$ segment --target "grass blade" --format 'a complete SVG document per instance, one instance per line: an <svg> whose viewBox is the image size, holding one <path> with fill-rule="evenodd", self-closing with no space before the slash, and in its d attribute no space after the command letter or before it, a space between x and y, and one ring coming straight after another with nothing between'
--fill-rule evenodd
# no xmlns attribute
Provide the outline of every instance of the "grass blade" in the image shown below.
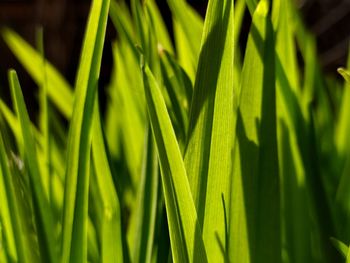
<svg viewBox="0 0 350 263"><path fill-rule="evenodd" d="M348 83L350 83L350 71L347 70L343 68L339 68L338 71L339 75L340 73L346 81Z"/></svg>
<svg viewBox="0 0 350 263"><path fill-rule="evenodd" d="M146 133L146 142L144 154L143 167L138 190L137 202L133 216L130 221L130 232L132 235L129 242L129 247L133 253L132 262L140 262L151 263L154 242L156 218L158 205L159 173L158 160L152 134L150 131Z"/></svg>
<svg viewBox="0 0 350 263"><path fill-rule="evenodd" d="M30 74L37 84L39 86L44 86L46 81L45 73L43 75L43 58L41 54L34 49L17 34L9 29L5 29L2 31L2 35L6 43L13 53ZM65 117L68 118L71 116L71 108L72 107L68 106L73 104L73 99L72 92L69 88L69 84L48 61L44 61L44 68L47 75L48 94L54 103Z"/></svg>
<svg viewBox="0 0 350 263"><path fill-rule="evenodd" d="M341 254L344 258L346 258L348 254L348 250L349 250L347 245L342 242L341 241L331 237L331 241L334 246Z"/></svg>
<svg viewBox="0 0 350 263"><path fill-rule="evenodd" d="M226 247L226 236L224 210L222 204L222 194L227 204L229 204L231 175L232 170L231 163L234 133L234 117L235 113L234 104L234 81L233 75L234 69L234 31L233 22L234 14L233 1L229 0L221 1L210 0L209 3L204 28L201 51L192 101L188 137L188 145L186 150L185 159L186 168L194 200L198 213L198 218L203 231L203 238L210 262L220 262L223 258L222 252L216 238L216 234Z"/></svg>
<svg viewBox="0 0 350 263"><path fill-rule="evenodd" d="M19 187L18 181L16 181L18 175L11 170L9 166L9 160L5 158L7 155L3 138L3 136L0 132L0 176L4 184L6 191L1 194L6 194L8 202L10 208L10 219L12 224L16 248L17 257L19 262L27 263L36 262L40 262L40 258L37 253L36 242L30 239L33 233L29 226L30 222L26 216L29 216L24 212L27 211L24 207L23 199L18 193Z"/></svg>
<svg viewBox="0 0 350 263"><path fill-rule="evenodd" d="M234 156L234 172L231 201L230 258L232 262L281 262L280 207L276 119L275 74L274 66L275 62L274 35L271 21L269 15L269 4L268 0L261 0L253 16L253 21L249 36L241 79L240 107L238 112L236 142Z"/></svg>
<svg viewBox="0 0 350 263"><path fill-rule="evenodd" d="M161 170L163 188L168 217L169 229L173 258L174 262L206 262L206 255L197 218L197 213L193 201L182 157L176 138L166 107L162 94L156 81L148 66L143 66L143 74L145 91L149 115L155 140L157 147Z"/></svg>
<svg viewBox="0 0 350 263"><path fill-rule="evenodd" d="M98 189L98 194L101 199L99 206L100 211L97 214L101 216L100 223L100 228L98 232L100 236L101 254L101 262L123 262L123 244L122 237L121 216L119 199L115 190L112 175L105 145L103 132L102 129L98 104L96 98L93 125L93 133L92 150L95 179L94 184Z"/></svg>
<svg viewBox="0 0 350 263"><path fill-rule="evenodd" d="M89 176L92 121L93 110L98 83L99 73L109 7L110 0L93 0L91 9L84 42L76 84L75 97L68 144L66 179L64 205L63 228L62 253L62 263L71 262L84 262L87 258L87 224Z"/></svg>
<svg viewBox="0 0 350 263"><path fill-rule="evenodd" d="M51 209L48 201L48 197L45 192L43 183L39 168L39 163L37 158L36 145L34 137L31 130L30 120L25 105L23 95L21 91L17 75L15 71L11 70L9 73L9 78L12 97L17 113L20 122L21 132L23 139L26 163L28 166L31 182L34 192L34 204L38 206L39 219L40 223L37 227L41 228L42 226L43 238L42 243L45 247L49 262L57 262L56 238L53 232L53 226L54 226Z"/></svg>
<svg viewBox="0 0 350 263"><path fill-rule="evenodd" d="M177 53L181 65L194 83L195 78L199 55L200 49L200 45L203 29L203 21L201 17L192 8L186 1L182 0L167 0L172 13L174 17L173 21L174 23L175 41ZM191 25L190 27L187 25Z"/></svg>

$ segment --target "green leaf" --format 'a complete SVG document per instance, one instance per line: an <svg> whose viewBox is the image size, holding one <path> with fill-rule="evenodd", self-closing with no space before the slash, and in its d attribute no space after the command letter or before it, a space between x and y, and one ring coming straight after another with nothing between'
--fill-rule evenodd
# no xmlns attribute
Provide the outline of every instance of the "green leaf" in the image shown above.
<svg viewBox="0 0 350 263"><path fill-rule="evenodd" d="M109 147L111 153L114 158L121 158L121 151L124 151L123 157L130 176L133 190L136 189L142 169L142 156L144 144L144 137L146 126L146 114L145 101L142 83L142 76L138 61L134 56L132 48L123 39L120 42L113 45L114 66L113 73L113 78L108 92L110 99L106 112L106 134ZM126 180L126 176L121 176L120 180Z"/></svg>
<svg viewBox="0 0 350 263"><path fill-rule="evenodd" d="M161 170L162 182L163 189L168 218L169 230L172 252L174 262L207 262L206 255L199 225L197 219L197 213L193 201L190 188L181 154L162 94L156 81L148 66L143 66L143 75L145 91L149 115L153 133L156 143Z"/></svg>
<svg viewBox="0 0 350 263"><path fill-rule="evenodd" d="M308 200L309 196L306 185L306 177L300 154L298 151L298 144L290 137L290 131L285 123L280 119L278 135L279 133L279 159L281 187L281 208L283 212L281 217L282 223L282 234L283 244L285 247L285 257L291 262L313 262L310 238L311 240L310 223L310 205L304 200Z"/></svg>
<svg viewBox="0 0 350 263"><path fill-rule="evenodd" d="M191 101L193 89L191 82L189 78L182 68L177 63L173 57L165 50L161 50L160 54L161 62L161 67L164 84L166 88L166 93L170 100L169 110L173 114L174 118L173 122L176 126L177 130L176 130L179 137L184 143L188 127L189 105Z"/></svg>
<svg viewBox="0 0 350 263"><path fill-rule="evenodd" d="M344 258L347 258L348 253L349 249L348 246L341 241L336 239L336 238L331 237L330 239L333 245L341 254Z"/></svg>
<svg viewBox="0 0 350 263"><path fill-rule="evenodd" d="M348 133L350 129L350 119L348 114L350 105L350 85L347 80L344 85L344 89L341 103L339 117L336 129L336 134L335 140L338 153L341 158L346 158L348 150L350 145L348 141ZM348 76L348 72L345 69L341 68L337 70L344 78L346 80ZM347 62L347 67L350 67L350 47Z"/></svg>
<svg viewBox="0 0 350 263"><path fill-rule="evenodd" d="M146 2L151 21L154 26L156 36L158 41L157 45L160 46L165 49L170 53L174 53L172 42L167 29L164 21L158 8L155 0L147 0Z"/></svg>
<svg viewBox="0 0 350 263"><path fill-rule="evenodd" d="M347 70L343 68L340 68L337 70L340 75L342 75L342 76L346 81L346 82L350 83L350 71Z"/></svg>
<svg viewBox="0 0 350 263"><path fill-rule="evenodd" d="M92 4L84 41L80 63L75 87L75 99L69 134L68 147L64 205L63 228L62 253L62 263L71 262L84 262L87 258L87 244L88 200L90 156L92 129L93 109L97 90L100 67L110 1L108 0L94 0Z"/></svg>
<svg viewBox="0 0 350 263"><path fill-rule="evenodd" d="M137 194L137 202L134 211L135 211L130 220L129 232L131 235L129 243L130 250L132 251L132 262L142 262L149 263L151 262L155 235L155 228L158 203L159 175L158 159L157 158L155 145L150 131L146 133L146 141L144 151L143 167Z"/></svg>
<svg viewBox="0 0 350 263"><path fill-rule="evenodd" d="M15 250L17 254L13 255L13 251L12 251L13 260L18 260L21 262L28 263L33 261L31 260L40 260L33 252L33 247L29 245L30 243L28 239L31 233L27 227L29 225L25 223L25 217L21 217L23 210L19 201L15 186L14 181L9 168L9 162L6 157L7 156L3 139L1 132L0 135L0 179L3 184L5 191L1 194L6 196L8 201L8 206L11 207L10 212L10 218L6 219L12 224L13 228L9 228L5 234L6 235L12 231L13 231L14 235L13 237L15 242L16 250ZM10 225L6 223L5 227L10 227ZM10 240L8 240L9 244L10 247ZM2 210L2 216L4 215ZM4 207L0 208L4 209Z"/></svg>
<svg viewBox="0 0 350 263"><path fill-rule="evenodd" d="M71 116L71 106L69 106L73 104L73 95L71 91L67 82L49 62L43 60L42 55L34 49L18 35L10 29L3 29L2 34L4 39L10 49L36 82L38 86L44 86L47 80L47 88L48 94L54 103L65 117L68 118ZM44 67L46 74L43 74L43 64L44 62Z"/></svg>
<svg viewBox="0 0 350 263"><path fill-rule="evenodd" d="M280 208L279 176L277 142L276 115L275 63L274 34L272 25L269 15L269 4L268 0L261 0L254 13L251 29L249 34L241 80L241 87L239 107L237 121L236 141L234 153L234 171L232 187L231 203L230 246L229 254L231 262L282 262L281 253Z"/></svg>
<svg viewBox="0 0 350 263"><path fill-rule="evenodd" d="M0 162L0 254L6 255L9 259L14 262L18 261L17 251L15 240L16 242L16 237L14 234L13 225L15 224L15 220L12 220L11 216L14 206L11 202L10 204L8 200L13 201L10 196L8 199L7 194L10 190L9 185L5 183L4 176L7 171L5 167L3 168L2 162ZM2 144L2 136L0 132L0 144ZM4 153L0 149L0 154ZM5 158L5 154L4 154L2 158ZM6 176L10 176L7 173ZM21 250L20 253L24 253ZM12 195L13 193L8 193ZM6 182L9 183L9 181Z"/></svg>
<svg viewBox="0 0 350 263"><path fill-rule="evenodd" d="M175 39L176 49L180 64L184 69L189 76L194 83L198 61L201 44L201 40L203 29L203 21L199 14L184 0L167 0L173 16L174 31Z"/></svg>
<svg viewBox="0 0 350 263"><path fill-rule="evenodd" d="M259 0L246 0L246 3L248 7L250 14L253 16L254 13L258 4Z"/></svg>
<svg viewBox="0 0 350 263"><path fill-rule="evenodd" d="M113 178L107 154L101 123L97 98L96 98L94 114L93 127L92 153L93 157L94 172L95 178L93 175L92 187L96 187L98 192L94 197L99 197L97 215L100 219L98 233L100 241L101 251L101 262L123 262L123 246L122 235L121 216L119 199L117 195L116 190L114 187Z"/></svg>
<svg viewBox="0 0 350 263"><path fill-rule="evenodd" d="M33 201L34 205L38 206L39 220L40 222L37 227L42 229L43 233L43 237L42 243L45 247L49 262L57 262L56 238L53 232L53 225L54 227L52 211L49 204L48 197L45 193L43 182L43 178L41 176L39 168L39 163L37 157L36 144L35 139L31 130L31 126L29 116L25 106L24 98L23 97L16 72L12 70L9 73L9 80L11 89L12 99L14 103L20 124L22 137L24 144L25 160L29 170L30 180L34 192Z"/></svg>
<svg viewBox="0 0 350 263"><path fill-rule="evenodd" d="M185 155L185 164L194 200L198 213L198 219L203 231L203 237L208 256L209 262L223 262L223 257L216 234L227 250L224 210L222 204L222 194L227 204L230 204L230 189L232 166L232 158L233 142L235 131L235 104L236 99L234 92L234 29L233 22L234 14L233 1L229 0L222 1L210 0L208 6L203 35L202 44L191 107L190 120L188 135L188 144Z"/></svg>

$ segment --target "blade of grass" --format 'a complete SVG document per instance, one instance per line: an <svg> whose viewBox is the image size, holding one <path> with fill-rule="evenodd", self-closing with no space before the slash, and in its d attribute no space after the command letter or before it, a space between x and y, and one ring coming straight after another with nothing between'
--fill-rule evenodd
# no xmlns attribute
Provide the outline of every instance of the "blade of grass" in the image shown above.
<svg viewBox="0 0 350 263"><path fill-rule="evenodd" d="M73 104L73 97L72 92L69 88L69 84L67 82L49 62L45 61L44 66L46 74L42 74L43 72L43 58L41 54L34 49L17 34L11 30L6 28L2 30L2 35L6 43L13 53L30 74L39 87L45 85L45 76L47 73L47 88L48 94L63 115L68 119L71 115L71 108L72 107L68 106Z"/></svg>
<svg viewBox="0 0 350 263"><path fill-rule="evenodd" d="M129 243L130 250L132 251L132 262L140 262L150 263L152 258L154 239L157 207L159 183L158 160L156 155L156 151L151 131L147 131L146 136L144 151L143 168L138 189L137 204L134 209L135 212L130 220L130 229L131 237Z"/></svg>
<svg viewBox="0 0 350 263"><path fill-rule="evenodd" d="M112 82L109 89L110 101L106 114L106 134L109 147L114 158L120 158L120 153L123 149L124 153L125 163L128 169L133 192L137 187L142 168L142 154L144 143L144 137L146 126L146 117L144 97L142 83L142 76L139 68L139 64L134 57L132 49L125 40L120 40L120 43L115 43L113 47L114 65ZM119 180L127 179L125 176Z"/></svg>
<svg viewBox="0 0 350 263"><path fill-rule="evenodd" d="M343 68L339 68L338 71L338 73L342 75L342 77L347 81L345 82L350 83L350 71L347 71L349 70Z"/></svg>
<svg viewBox="0 0 350 263"><path fill-rule="evenodd" d="M65 190L63 224L62 254L61 263L72 262L82 262L86 261L87 255L87 229L89 176L90 160L91 137L93 109L98 83L99 73L109 7L110 0L97 0L93 1L87 26L75 88L75 99L68 142L66 178Z"/></svg>
<svg viewBox="0 0 350 263"><path fill-rule="evenodd" d="M200 45L203 29L203 20L200 16L186 1L182 0L167 0L169 6L173 15L173 19L175 38L176 49L180 64L184 69L189 76L194 83L195 78L199 55L200 49Z"/></svg>
<svg viewBox="0 0 350 263"><path fill-rule="evenodd" d="M291 137L287 125L280 119L279 130L279 159L281 187L281 204L282 214L281 218L282 230L282 241L285 248L285 257L287 257L290 262L297 262L304 263L313 262L311 244L311 234L309 230L311 226L310 222L311 220L310 216L309 205L307 201L309 197L306 186L305 175L304 169L300 155L298 151L298 145Z"/></svg>
<svg viewBox="0 0 350 263"><path fill-rule="evenodd" d="M6 193L10 189L6 190L6 186L4 180L4 174L1 168L2 165L0 163L0 229L1 227L0 234L0 250L2 250L0 253L3 253L10 261L17 262L18 260L15 241L15 237L13 229L13 223L10 216L11 216L9 199ZM13 209L12 205L11 209ZM6 248L6 253L5 251Z"/></svg>
<svg viewBox="0 0 350 263"><path fill-rule="evenodd" d="M210 262L222 262L223 256L216 238L216 233L227 250L224 210L222 204L222 194L228 205L230 201L231 164L233 141L235 130L235 102L236 98L234 92L234 31L234 14L233 1L229 0L221 1L210 0L208 6L203 35L201 51L192 101L188 137L188 144L185 155L185 164L194 200L198 213L198 219L203 231L203 238Z"/></svg>
<svg viewBox="0 0 350 263"><path fill-rule="evenodd" d="M158 41L157 45L160 45L169 52L173 54L174 52L172 43L167 29L164 21L155 1L156 0L149 0L146 2L150 18L153 22L155 29L155 34L157 37Z"/></svg>
<svg viewBox="0 0 350 263"><path fill-rule="evenodd" d="M254 13L259 2L259 0L246 0L246 3L248 7L250 13L253 18Z"/></svg>
<svg viewBox="0 0 350 263"><path fill-rule="evenodd" d="M344 258L346 258L348 254L348 250L349 250L348 246L341 241L336 239L332 237L330 239L335 248L339 251Z"/></svg>
<svg viewBox="0 0 350 263"><path fill-rule="evenodd" d="M96 97L93 125L93 130L92 153L96 179L94 184L97 186L101 200L100 204L101 228L98 234L100 235L101 255L101 262L124 262L123 257L123 244L122 237L120 203L114 185L106 148L101 124L100 115L97 99Z"/></svg>
<svg viewBox="0 0 350 263"><path fill-rule="evenodd" d="M38 254L36 243L32 241L33 232L29 225L30 223L28 216L27 210L23 201L24 197L19 194L22 189L19 187L18 178L18 174L13 171L13 169L10 170L10 161L5 157L8 156L6 151L2 133L2 130L0 133L0 175L4 184L5 192L3 192L7 197L10 210L10 219L13 227L14 239L16 247L17 257L19 262L27 263L36 262L40 262L41 260Z"/></svg>
<svg viewBox="0 0 350 263"><path fill-rule="evenodd" d="M42 150L43 152L43 157L38 160L43 160L40 166L42 174L44 174L45 181L44 182L46 188L49 195L48 196L49 201L51 202L51 194L52 190L51 177L51 173L50 169L51 165L50 144L49 120L48 101L48 97L47 93L48 91L47 84L48 84L47 80L47 76L45 68L45 61L43 28L37 28L37 45L38 50L41 55L42 59L42 74L44 75L44 79L40 88L39 98L40 110L40 128L43 138L44 138Z"/></svg>
<svg viewBox="0 0 350 263"><path fill-rule="evenodd" d="M230 237L230 258L232 262L281 262L280 207L279 179L276 120L275 60L274 34L269 14L269 4L268 0L261 0L258 5L253 16L253 20L248 40L241 79L241 89L237 125L236 141L234 155L234 174L232 183Z"/></svg>
<svg viewBox="0 0 350 263"><path fill-rule="evenodd" d="M45 193L43 182L43 178L40 173L39 165L37 157L36 145L34 137L31 130L30 120L25 105L24 99L20 87L16 71L12 70L9 73L9 79L12 97L20 123L22 137L23 137L25 157L29 171L31 184L34 191L34 204L38 206L39 219L42 224L38 225L39 228L43 227L43 237L42 244L46 250L49 262L57 262L57 257L56 251L57 241L53 231L54 224L52 214L48 200L48 196Z"/></svg>
<svg viewBox="0 0 350 263"><path fill-rule="evenodd" d="M177 134L178 134L181 143L185 142L188 127L189 105L191 101L193 89L191 82L189 78L182 68L177 63L173 57L165 50L160 50L161 68L164 84L166 88L166 92L170 100L171 104L169 110L174 118L173 122L175 125Z"/></svg>
<svg viewBox="0 0 350 263"><path fill-rule="evenodd" d="M156 143L161 170L162 182L168 218L170 238L172 250L172 254L174 262L207 262L206 253L201 235L201 231L198 223L196 210L193 201L190 188L181 154L162 94L156 81L148 66L143 66L143 71L144 85L149 115L154 136Z"/></svg>

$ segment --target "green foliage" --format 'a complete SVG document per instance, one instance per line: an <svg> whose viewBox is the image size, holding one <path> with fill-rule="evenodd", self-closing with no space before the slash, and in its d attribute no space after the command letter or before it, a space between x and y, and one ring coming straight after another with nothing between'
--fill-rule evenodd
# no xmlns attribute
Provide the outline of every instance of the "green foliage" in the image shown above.
<svg viewBox="0 0 350 263"><path fill-rule="evenodd" d="M342 256L349 263L350 223L349 189L350 177L350 113L349 71L344 68L337 70L343 78L331 78L322 74L317 58L316 40L305 27L292 0L209 0L205 20L184 0L167 0L172 16L174 37L170 35L155 0L132 0L130 7L123 0L93 0L74 87L45 59L43 31L39 29L37 35L38 51L9 28L3 28L1 34L7 45L38 86L39 124L31 121L17 74L13 69L8 72L13 109L0 99L0 262L249 262L256 263L284 262L339 262ZM106 103L100 106L98 94L100 71L108 14L119 36L112 44L114 66L106 94ZM249 11L252 21L245 49L242 53L239 44L245 10Z"/></svg>

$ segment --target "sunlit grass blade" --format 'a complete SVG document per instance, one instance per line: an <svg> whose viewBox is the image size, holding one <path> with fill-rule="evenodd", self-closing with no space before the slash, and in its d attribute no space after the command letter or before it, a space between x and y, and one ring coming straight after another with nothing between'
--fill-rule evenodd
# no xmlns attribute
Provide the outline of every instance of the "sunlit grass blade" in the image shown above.
<svg viewBox="0 0 350 263"><path fill-rule="evenodd" d="M45 77L40 88L39 94L40 114L39 118L40 130L43 136L42 149L43 154L41 160L39 157L41 173L44 174L46 188L48 189L48 198L51 202L51 194L52 188L51 179L51 164L50 143L50 139L51 135L49 131L49 124L50 126L49 118L48 89L48 84L46 71L45 67L45 63L44 42L43 28L37 28L37 48L42 58L42 75Z"/></svg>
<svg viewBox="0 0 350 263"><path fill-rule="evenodd" d="M0 250L3 250L0 252L3 256L3 258L0 257L0 261L7 259L14 262L18 261L17 252L15 241L16 237L14 234L13 226L15 221L11 219L11 214L10 207L13 213L14 204L8 201L12 199L7 197L7 194L10 190L5 183L4 176L7 171L6 167L2 168L2 162L0 162L0 229L1 227L0 234ZM2 143L2 136L0 132L0 144ZM0 150L0 154L6 154L3 150ZM10 176L7 173L6 176ZM9 194L13 195L13 193L9 193ZM5 155L2 156L5 158ZM0 147L4 147L0 145Z"/></svg>
<svg viewBox="0 0 350 263"><path fill-rule="evenodd" d="M293 3L289 0L278 0L274 1L272 18L274 27L276 31L276 52L278 56L278 59L284 70L289 73L285 76L288 80L291 89L295 94L298 97L301 91L300 87L299 76L295 43L295 33L293 25L293 20L292 7Z"/></svg>
<svg viewBox="0 0 350 263"><path fill-rule="evenodd" d="M155 235L156 215L157 217L158 200L159 178L160 180L159 172L158 159L156 154L156 150L151 131L149 130L146 134L146 140L144 149L143 166L142 173L140 177L140 182L138 188L136 205L134 209L135 212L130 220L130 227L129 234L130 232L129 247L132 252L131 259L132 257L132 262L140 262L151 263Z"/></svg>
<svg viewBox="0 0 350 263"><path fill-rule="evenodd" d="M17 258L18 262L30 263L33 262L40 262L40 257L36 241L33 240L33 230L30 225L32 223L28 216L28 210L25 203L25 197L19 194L21 189L19 182L18 173L14 172L14 169L9 168L10 160L5 157L9 156L6 151L2 133L0 133L0 173L1 181L3 181L6 191L1 193L7 196L8 203L10 210L10 218L14 235L14 239L16 247ZM6 231L11 231L11 229L7 229ZM9 225L5 225L3 226L9 227ZM16 257L11 259L16 260Z"/></svg>
<svg viewBox="0 0 350 263"><path fill-rule="evenodd" d="M346 81L344 85L344 90L341 103L340 109L339 118L336 129L336 137L335 139L338 153L342 159L346 155L347 149L349 145L347 138L348 134L350 130L350 119L348 114L350 109L350 84ZM349 53L347 63L347 67L350 68L350 46L349 48ZM342 69L341 72L345 72Z"/></svg>
<svg viewBox="0 0 350 263"><path fill-rule="evenodd" d="M96 98L96 103L94 112L93 129L94 130L93 134L94 138L92 144L92 149L94 172L95 177L92 181L98 190L98 195L101 199L99 209L97 212L100 218L98 233L101 249L101 262L123 262L123 254L121 216L119 201L116 190L114 187L113 179L108 158L102 129L98 104Z"/></svg>
<svg viewBox="0 0 350 263"><path fill-rule="evenodd" d="M116 29L119 35L120 39L127 42L129 47L131 48L134 53L135 57L138 54L135 46L134 46L137 42L137 37L136 33L134 29L135 26L129 10L125 3L123 1L121 2L113 0L110 5L110 16L114 26Z"/></svg>
<svg viewBox="0 0 350 263"><path fill-rule="evenodd" d="M244 16L246 9L246 0L240 0L235 3L234 18L234 40L238 40L242 32L242 29ZM235 46L234 53L235 51L234 60L235 64L234 65L234 90L236 90L237 94L239 94L240 84L240 80L242 69L242 57L240 48L239 41L235 41Z"/></svg>
<svg viewBox="0 0 350 263"><path fill-rule="evenodd" d="M166 107L161 91L155 79L148 66L143 66L143 78L148 110L153 133L156 143L161 170L163 189L168 218L169 230L172 252L174 262L206 262L207 260L196 211L193 201L191 192L182 156L176 138Z"/></svg>
<svg viewBox="0 0 350 263"><path fill-rule="evenodd" d="M160 50L161 68L164 84L166 88L166 92L170 100L169 110L172 114L174 127L182 143L184 143L186 139L187 132L189 119L189 109L192 98L193 89L191 81L187 75L181 67L177 63L173 57L165 50Z"/></svg>
<svg viewBox="0 0 350 263"><path fill-rule="evenodd" d="M230 247L229 254L232 262L281 262L280 206L279 178L276 119L275 67L274 33L269 15L269 2L264 0L259 3L254 13L246 51L241 80L241 87L239 107L237 121L236 141L234 153L234 170L231 201Z"/></svg>
<svg viewBox="0 0 350 263"><path fill-rule="evenodd" d="M344 258L346 258L348 254L348 250L349 250L348 246L341 241L331 237L331 241L334 246L341 254Z"/></svg>
<svg viewBox="0 0 350 263"><path fill-rule="evenodd" d="M64 206L62 247L62 263L71 262L84 262L87 258L87 238L88 198L91 137L93 109L97 90L100 66L110 0L93 0L86 31L78 73L75 87L75 98L68 142L66 180Z"/></svg>
<svg viewBox="0 0 350 263"><path fill-rule="evenodd" d="M34 193L33 200L35 206L38 206L38 213L40 218L36 219L41 222L37 227L44 233L41 241L45 247L49 262L57 262L57 244L56 237L53 232L53 222L52 211L49 204L48 197L45 193L43 182L43 178L40 173L39 164L37 157L36 142L31 130L30 120L25 105L23 95L21 91L16 72L12 70L9 73L9 78L12 97L20 123L21 133L23 137L25 157L25 160L29 170L30 178Z"/></svg>
<svg viewBox="0 0 350 263"><path fill-rule="evenodd" d="M146 119L145 102L142 84L142 76L139 68L139 64L134 56L132 47L130 47L128 42L124 40L120 40L120 42L114 44L113 49L114 65L112 79L108 92L110 98L108 106L106 110L106 136L110 151L113 158L125 158L124 162L128 170L129 174L121 177L120 180L131 180L131 187L134 192L137 187L142 168L142 156L144 144L144 136L146 128ZM123 156L120 155L123 150ZM125 186L123 190L127 190Z"/></svg>
<svg viewBox="0 0 350 263"><path fill-rule="evenodd" d="M350 83L350 71L346 69L342 68L339 68L338 71L339 75L340 73L346 81L348 83Z"/></svg>
<svg viewBox="0 0 350 263"><path fill-rule="evenodd" d="M232 167L232 155L235 126L234 122L236 94L234 94L234 30L233 21L234 15L233 0L220 1L210 0L208 6L203 35L202 44L191 107L188 137L188 144L185 155L185 164L198 214L198 219L203 231L203 237L209 261L221 262L223 257L216 234L227 250L227 244L225 227L226 222L222 200L223 195L227 207L230 199L230 187Z"/></svg>
<svg viewBox="0 0 350 263"><path fill-rule="evenodd" d="M34 49L16 33L9 29L4 29L2 32L3 37L8 46L17 58L22 64L30 74L39 87L44 85L47 80L47 88L48 94L52 100L64 116L68 118L71 116L71 108L68 106L73 104L73 99L72 92L69 88L69 84L67 82L49 62L45 61L44 66L47 77L43 74L43 59L41 54Z"/></svg>
<svg viewBox="0 0 350 263"><path fill-rule="evenodd" d="M0 111L10 128L14 136L18 146L20 150L23 149L23 144L24 146L23 139L21 133L20 123L18 119L0 98ZM54 143L50 149L50 154L52 158L52 166L55 170L51 172L57 172L61 179L64 175L64 167L62 167L62 159L63 155L59 150L58 146ZM43 147L44 139L41 133L37 129L33 123L31 123L31 129L35 138L35 140L38 145L37 149L38 151L38 158L44 158Z"/></svg>
<svg viewBox="0 0 350 263"><path fill-rule="evenodd" d="M348 71L343 68L339 68L338 73L342 75L345 80L344 90L342 99L341 108L339 119L337 125L337 131L335 139L339 158L340 169L341 175L337 188L336 195L336 200L339 206L340 216L338 216L342 219L338 222L343 225L341 228L342 234L341 238L347 238L350 233L350 225L349 221L350 215L350 208L349 201L350 195L348 190L348 186L350 181L349 170L350 172L350 152L348 146L350 145L348 142L348 134L350 130L350 119L348 113L350 97L350 81L347 79L350 75ZM348 66L350 66L350 55L348 61Z"/></svg>
<svg viewBox="0 0 350 263"><path fill-rule="evenodd" d="M155 0L150 0L146 2L150 18L151 19L155 29L155 33L158 42L157 45L160 45L170 53L174 53L173 45L164 21L161 14L159 9L158 8Z"/></svg>
<svg viewBox="0 0 350 263"><path fill-rule="evenodd" d="M259 2L259 0L245 0L248 7L249 11L251 15L252 17L254 13Z"/></svg>
<svg viewBox="0 0 350 263"><path fill-rule="evenodd" d="M306 263L312 261L312 254L310 238L311 238L310 227L310 219L309 204L304 201L308 199L308 195L306 186L304 169L301 158L298 151L298 146L295 141L292 140L286 124L281 119L279 125L279 159L281 187L281 210L282 208L281 224L282 240L285 251L283 256L292 262L304 262Z"/></svg>
<svg viewBox="0 0 350 263"><path fill-rule="evenodd" d="M167 0L168 3L173 15L174 30L176 50L179 60L180 65L182 66L193 82L195 78L199 55L200 49L200 45L202 36L203 28L203 20L200 16L186 1L182 0Z"/></svg>
<svg viewBox="0 0 350 263"><path fill-rule="evenodd" d="M141 2L137 0L132 0L131 2L132 12L138 34L138 40L137 44L142 47L144 53L145 59L157 78L158 80L160 76L159 60L158 53L156 29L156 25L152 19L149 10L147 2Z"/></svg>
<svg viewBox="0 0 350 263"><path fill-rule="evenodd" d="M305 177L305 184L309 199L309 208L312 226L317 230L312 232L312 237L314 241L312 245L318 249L319 253L313 253L313 260L329 259L334 257L334 249L330 245L329 240L329 236L334 234L334 224L330 207L327 201L327 195L320 175L319 156L317 150L315 136L314 123L311 104L307 105L303 108L303 104L302 89L300 83L300 75L298 69L297 55L295 43L296 32L292 22L294 18L293 9L293 2L288 0L284 1L277 0L273 2L273 22L276 33L276 77L278 118L281 118L287 126L290 133L291 142L297 145L296 150L298 157L301 161L301 167L300 174L296 175Z"/></svg>

